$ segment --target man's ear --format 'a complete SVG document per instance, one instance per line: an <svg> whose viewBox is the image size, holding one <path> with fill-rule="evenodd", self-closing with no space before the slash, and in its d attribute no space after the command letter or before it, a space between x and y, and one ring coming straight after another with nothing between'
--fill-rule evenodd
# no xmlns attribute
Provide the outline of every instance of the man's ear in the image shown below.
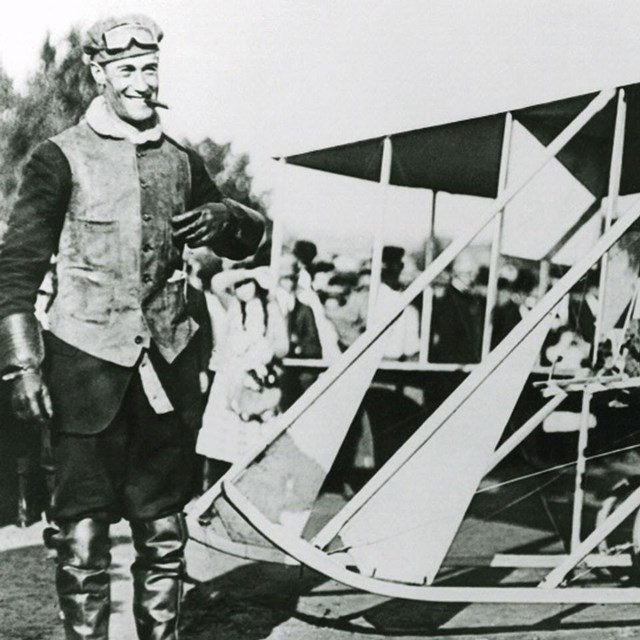
<svg viewBox="0 0 640 640"><path fill-rule="evenodd" d="M104 69L101 65L97 63L92 61L90 64L90 70L93 78L97 85L101 88L106 84L106 78Z"/></svg>

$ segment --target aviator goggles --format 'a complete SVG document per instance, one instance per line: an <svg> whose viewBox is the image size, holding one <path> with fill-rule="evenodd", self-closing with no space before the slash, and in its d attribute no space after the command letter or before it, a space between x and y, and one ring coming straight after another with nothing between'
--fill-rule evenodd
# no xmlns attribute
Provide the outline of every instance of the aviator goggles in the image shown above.
<svg viewBox="0 0 640 640"><path fill-rule="evenodd" d="M141 25L122 25L113 28L105 32L102 36L105 46L106 51L110 53L115 53L127 50L134 44L143 49L156 50L160 47L158 39L151 30Z"/></svg>

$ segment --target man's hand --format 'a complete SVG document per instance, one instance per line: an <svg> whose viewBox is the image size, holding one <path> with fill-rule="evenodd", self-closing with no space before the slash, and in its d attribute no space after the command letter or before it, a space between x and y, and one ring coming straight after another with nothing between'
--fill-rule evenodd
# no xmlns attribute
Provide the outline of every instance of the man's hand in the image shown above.
<svg viewBox="0 0 640 640"><path fill-rule="evenodd" d="M52 404L48 390L42 379L40 372L34 369L29 369L22 372L11 381L11 399L13 411L18 419L25 421L31 421L44 422L52 417Z"/></svg>
<svg viewBox="0 0 640 640"><path fill-rule="evenodd" d="M185 243L191 248L206 246L210 244L221 231L230 218L229 210L224 203L208 203L195 209L173 216L172 221L174 229L173 236L175 241L179 243Z"/></svg>

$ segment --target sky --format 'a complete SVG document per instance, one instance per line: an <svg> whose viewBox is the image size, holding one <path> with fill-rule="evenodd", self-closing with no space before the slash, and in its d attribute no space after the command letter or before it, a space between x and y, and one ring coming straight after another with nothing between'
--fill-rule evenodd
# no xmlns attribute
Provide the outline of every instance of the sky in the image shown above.
<svg viewBox="0 0 640 640"><path fill-rule="evenodd" d="M20 0L0 21L0 61L20 88L34 68L40 46L47 32L59 40L73 24L84 28L101 16L137 11L152 15L166 31L161 54L161 98L172 107L162 118L168 132L195 140L208 135L219 142L232 141L234 151L250 153L257 190L270 190L273 208L287 217L287 228L296 235L357 235L357 246L368 244L382 200L380 186L292 167L279 167L272 157L494 112L635 81L640 77L640 4L635 0L124 0L58 0L51 2ZM385 226L385 240L408 245L427 230L431 195L421 190L391 189L386 201L394 212ZM464 199L438 207L437 230L450 235L464 228L487 203ZM577 209L583 204L585 194L579 192ZM558 164L558 185L565 179Z"/></svg>

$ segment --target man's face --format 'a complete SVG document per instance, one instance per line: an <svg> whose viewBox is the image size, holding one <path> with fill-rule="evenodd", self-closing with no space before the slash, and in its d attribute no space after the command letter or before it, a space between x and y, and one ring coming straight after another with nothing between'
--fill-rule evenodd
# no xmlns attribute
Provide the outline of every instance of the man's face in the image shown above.
<svg viewBox="0 0 640 640"><path fill-rule="evenodd" d="M293 292L295 285L295 278L293 274L282 274L279 279L279 283L280 287L289 293Z"/></svg>
<svg viewBox="0 0 640 640"><path fill-rule="evenodd" d="M154 114L154 108L147 104L146 99L150 98L156 99L159 85L158 68L159 55L156 51L150 53L114 61L102 65L92 64L92 71L96 82L103 87L103 94L108 105L118 117L134 126L150 119Z"/></svg>

